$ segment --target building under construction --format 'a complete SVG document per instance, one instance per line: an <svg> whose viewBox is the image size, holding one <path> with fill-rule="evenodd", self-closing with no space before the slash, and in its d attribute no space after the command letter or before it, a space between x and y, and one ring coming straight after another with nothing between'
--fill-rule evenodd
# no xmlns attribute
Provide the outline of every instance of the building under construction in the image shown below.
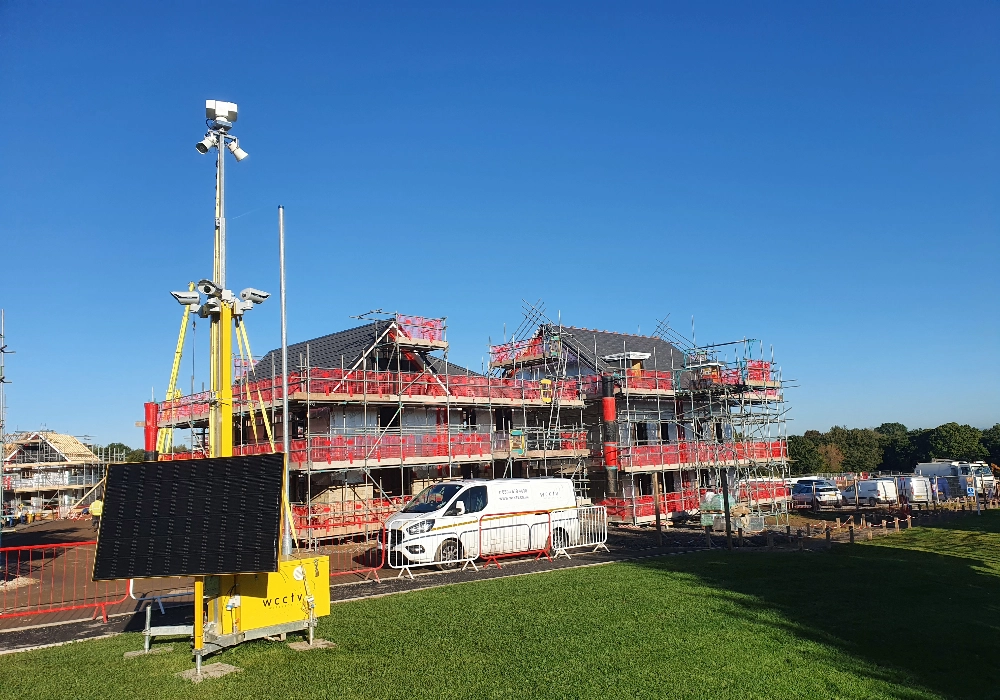
<svg viewBox="0 0 1000 700"><path fill-rule="evenodd" d="M787 474L781 382L772 359L760 357L761 344L750 339L719 346L695 347L662 324L652 337L566 326L548 319L539 306L525 305L525 317L512 338L489 348L489 366L478 371L449 362L446 319L383 313L364 315L362 325L288 347L289 457L298 540L312 543L356 537L375 538L385 518L426 484L444 479L561 476L573 479L580 502L604 502L613 520L635 523L651 522L657 493L663 515L696 512L707 490L718 487L722 475L759 525L769 516L780 519L785 505L773 486ZM256 361L237 361L234 389L233 454L256 454L281 449L281 353L275 349ZM192 451L159 454L159 460L203 457L212 396L202 393L147 405L147 427L188 433Z"/></svg>
<svg viewBox="0 0 1000 700"><path fill-rule="evenodd" d="M19 504L37 512L52 511L64 517L71 507L93 492L103 478L107 463L124 461L124 453L120 451L112 454L105 449L86 444L76 437L51 431L30 431L6 434L3 446L3 503L15 510Z"/></svg>

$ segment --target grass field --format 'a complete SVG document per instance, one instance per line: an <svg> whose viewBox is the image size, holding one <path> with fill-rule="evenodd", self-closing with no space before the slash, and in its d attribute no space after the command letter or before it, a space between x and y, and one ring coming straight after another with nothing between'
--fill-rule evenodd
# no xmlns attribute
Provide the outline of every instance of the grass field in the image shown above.
<svg viewBox="0 0 1000 700"><path fill-rule="evenodd" d="M297 653L278 643L252 642L214 657L245 669L240 673L194 686L172 675L191 666L189 651L178 643L170 654L122 660L122 652L141 648L141 636L134 634L0 657L0 697L7 698L495 698L1000 698L1000 671L996 662L1000 584L1000 512L995 511L932 529L916 529L872 543L840 545L831 552L701 553L474 583L339 605L321 624L319 635L339 644L335 649Z"/></svg>

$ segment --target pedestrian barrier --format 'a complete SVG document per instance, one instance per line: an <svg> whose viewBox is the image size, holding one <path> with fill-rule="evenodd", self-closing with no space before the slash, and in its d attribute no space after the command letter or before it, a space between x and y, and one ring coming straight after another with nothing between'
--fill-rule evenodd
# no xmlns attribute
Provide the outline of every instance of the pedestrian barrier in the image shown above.
<svg viewBox="0 0 1000 700"><path fill-rule="evenodd" d="M478 524L479 546L480 556L484 557L484 570L492 563L501 568L499 559L534 554L536 561L543 556L552 561L549 551L552 544L552 512L546 509L480 516ZM570 539L574 534L563 531L559 538ZM565 519L562 527L568 526Z"/></svg>
<svg viewBox="0 0 1000 700"><path fill-rule="evenodd" d="M95 619L99 611L107 623L107 608L124 602L130 595L125 581L92 581L93 564L96 547L96 541L82 542L0 548L0 619L30 616L93 608Z"/></svg>
<svg viewBox="0 0 1000 700"><path fill-rule="evenodd" d="M394 550L404 541L403 528L416 525L412 520L397 528L387 528L383 530L382 550L384 563L388 563L391 568L399 570L397 577L407 576L413 580L412 568L437 566L444 569L457 568L464 570L470 566L478 571L475 561L480 556L478 522L475 518L453 526L444 537L440 532L431 531L406 538L404 548L409 555Z"/></svg>
<svg viewBox="0 0 1000 700"><path fill-rule="evenodd" d="M552 511L552 548L554 552L553 558L557 558L561 555L571 558L567 550L587 547L592 548L592 552L607 551L608 523L607 509L603 506L579 506Z"/></svg>

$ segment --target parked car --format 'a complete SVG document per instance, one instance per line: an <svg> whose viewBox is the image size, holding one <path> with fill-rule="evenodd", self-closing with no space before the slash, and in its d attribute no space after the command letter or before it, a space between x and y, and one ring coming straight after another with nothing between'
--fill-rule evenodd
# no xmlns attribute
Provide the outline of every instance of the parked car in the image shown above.
<svg viewBox="0 0 1000 700"><path fill-rule="evenodd" d="M535 550L548 546L556 549L574 544L579 536L579 523L572 480L563 478L534 478L528 479L465 480L437 483L422 490L399 512L386 521L388 560L392 566L434 564L443 569L455 568L465 560L493 554ZM505 514L525 514L514 517Z"/></svg>
<svg viewBox="0 0 1000 700"><path fill-rule="evenodd" d="M974 488L980 495L988 495L994 493L996 480L989 467L983 462L967 462L939 460L928 463L918 463L914 470L916 474L929 477L942 477L948 480L950 496L965 496L970 494L969 489Z"/></svg>
<svg viewBox="0 0 1000 700"><path fill-rule="evenodd" d="M900 495L906 498L909 503L928 503L932 502L932 497L931 482L929 478L922 476L900 477L898 483Z"/></svg>
<svg viewBox="0 0 1000 700"><path fill-rule="evenodd" d="M844 501L840 491L831 483L824 481L811 480L798 482L793 489L792 494L793 506L808 506L817 510L824 506L841 507Z"/></svg>
<svg viewBox="0 0 1000 700"><path fill-rule="evenodd" d="M849 505L866 505L873 506L898 502L898 495L895 482L891 479L869 479L859 481L843 490L842 495L845 503Z"/></svg>

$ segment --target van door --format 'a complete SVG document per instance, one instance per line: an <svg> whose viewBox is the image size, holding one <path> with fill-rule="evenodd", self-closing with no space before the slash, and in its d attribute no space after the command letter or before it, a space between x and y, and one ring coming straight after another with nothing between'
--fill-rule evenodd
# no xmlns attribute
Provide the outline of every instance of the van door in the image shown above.
<svg viewBox="0 0 1000 700"><path fill-rule="evenodd" d="M463 558L475 558L479 556L479 519L489 502L487 488L484 484L471 487L460 493L448 510L446 515L455 517L455 531L462 546ZM460 502L464 509L464 513L459 507Z"/></svg>
<svg viewBox="0 0 1000 700"><path fill-rule="evenodd" d="M530 515L511 515L525 509L525 505L528 501L526 490L522 485L502 482L511 480L497 480L499 483L489 484L496 499L491 499L488 508L478 515L479 538L480 542L480 556L487 556L525 551L529 548L530 532L534 517Z"/></svg>

